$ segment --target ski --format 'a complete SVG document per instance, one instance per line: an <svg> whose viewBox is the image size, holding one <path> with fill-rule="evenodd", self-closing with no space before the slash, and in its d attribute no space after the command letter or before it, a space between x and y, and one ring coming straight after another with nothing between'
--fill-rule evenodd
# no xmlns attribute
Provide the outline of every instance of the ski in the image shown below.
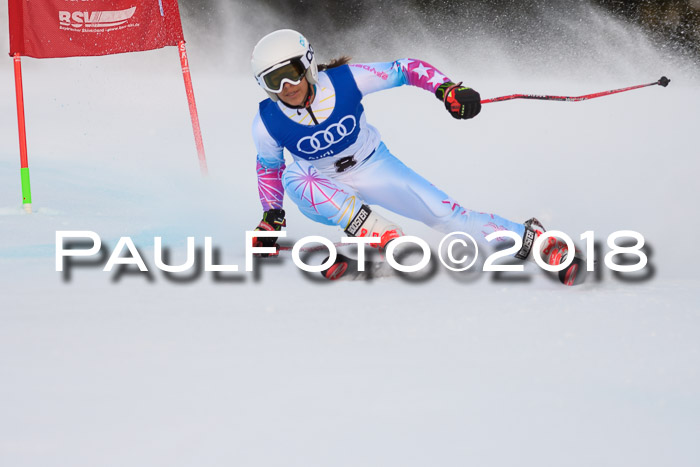
<svg viewBox="0 0 700 467"><path fill-rule="evenodd" d="M320 273L325 279L335 281L339 280L346 281L371 280L376 278L395 277L399 272L393 268L384 260L366 259L364 270L359 271L359 262L351 257L337 253L336 261L327 269ZM556 276L561 283L567 286L576 286L584 283L587 273L585 256L577 249L572 262L568 267L555 273L548 273ZM325 250L326 246L302 247L299 251L308 253ZM288 246L278 246L278 252L289 252L293 249ZM348 244L336 242L335 247L348 246ZM322 262L327 262L328 256ZM565 261L565 255L560 261Z"/></svg>
<svg viewBox="0 0 700 467"><path fill-rule="evenodd" d="M320 274L325 278L332 281L342 280L346 281L365 280L369 280L382 277L388 277L396 275L396 270L389 265L386 261L365 260L364 265L364 271L359 271L359 263L357 260L338 253L335 262L327 269ZM327 257L324 262L328 259Z"/></svg>
<svg viewBox="0 0 700 467"><path fill-rule="evenodd" d="M558 272L558 277L561 283L567 286L572 286L579 285L585 282L585 278L587 274L586 263L586 259L577 249L572 262L568 267Z"/></svg>

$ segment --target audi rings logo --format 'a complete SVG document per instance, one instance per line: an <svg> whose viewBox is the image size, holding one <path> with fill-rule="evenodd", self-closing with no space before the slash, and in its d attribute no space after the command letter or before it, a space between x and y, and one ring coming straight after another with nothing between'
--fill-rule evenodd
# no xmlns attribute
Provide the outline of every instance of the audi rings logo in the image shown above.
<svg viewBox="0 0 700 467"><path fill-rule="evenodd" d="M356 118L352 115L348 115L343 118L337 123L331 125L326 129L315 132L313 135L302 138L297 145L298 150L306 154L312 154L329 148L333 145L341 141L355 130L356 126Z"/></svg>

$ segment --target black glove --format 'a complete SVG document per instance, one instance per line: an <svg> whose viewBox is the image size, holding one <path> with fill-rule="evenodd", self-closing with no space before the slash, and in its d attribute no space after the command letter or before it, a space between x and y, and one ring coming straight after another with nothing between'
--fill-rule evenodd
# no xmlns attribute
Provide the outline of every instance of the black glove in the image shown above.
<svg viewBox="0 0 700 467"><path fill-rule="evenodd" d="M439 86L436 90L436 97L444 102L446 108L455 119L469 119L475 117L481 110L480 94L471 88L461 86L461 82L456 84L448 81Z"/></svg>
<svg viewBox="0 0 700 467"><path fill-rule="evenodd" d="M280 231L284 225L286 227L285 212L283 209L271 209L264 212L262 220L254 231ZM253 237L253 247L275 247L278 246L276 242L278 237ZM279 249L277 253L269 254L268 253L256 254L256 256L268 257L269 256L275 256L279 253Z"/></svg>

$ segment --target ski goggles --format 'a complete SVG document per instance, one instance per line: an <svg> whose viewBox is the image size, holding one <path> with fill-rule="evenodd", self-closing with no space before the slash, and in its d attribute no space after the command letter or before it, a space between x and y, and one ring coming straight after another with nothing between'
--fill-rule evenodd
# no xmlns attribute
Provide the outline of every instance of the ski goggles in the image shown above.
<svg viewBox="0 0 700 467"><path fill-rule="evenodd" d="M261 73L256 77L260 86L266 90L273 93L280 93L283 89L285 83L287 82L293 85L299 85L306 72L307 68L303 62L301 57L297 57L277 64Z"/></svg>

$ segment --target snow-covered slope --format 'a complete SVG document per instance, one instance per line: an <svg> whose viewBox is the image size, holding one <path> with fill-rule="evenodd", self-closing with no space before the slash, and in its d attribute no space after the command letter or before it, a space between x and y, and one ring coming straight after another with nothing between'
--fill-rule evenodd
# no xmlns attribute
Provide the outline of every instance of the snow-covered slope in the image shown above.
<svg viewBox="0 0 700 467"><path fill-rule="evenodd" d="M651 248L648 280L625 282L602 266L601 276L578 288L565 288L528 267L528 282L498 281L488 274L453 275L442 269L430 280L414 284L393 278L364 283L322 283L308 279L287 259L258 263L258 273L206 273L178 281L153 268L153 237L161 236L175 263L184 261L185 238L211 236L223 262L244 266L244 233L260 220L250 123L262 94L248 74L246 63L216 57L247 56L258 35L242 28L240 41L212 42L185 22L191 64L211 177L200 177L176 51L171 49L114 57L23 61L34 215L22 213L11 59L0 61L0 464L9 466L182 465L578 465L697 466L700 428L700 278L695 233L699 230L697 132L700 113L700 83L692 66L651 49L641 35L598 16L580 19L618 39L614 47L603 47L592 34L576 46L588 67L583 69L566 62L561 69L535 75L494 38L492 62L454 61L439 41L406 51L394 42L388 50L355 54L366 62L416 54L489 97L517 92L576 95L653 81L665 74L673 80L668 88L653 87L580 103L521 101L489 104L473 122L454 121L431 95L408 87L370 96L364 101L369 122L378 127L393 153L467 206L519 220L534 216L575 238L591 229L602 243L611 232L631 229L643 234ZM121 236L131 236L153 273L104 273L98 265L71 268L69 276L55 271L55 235L58 230L96 231L110 250ZM341 232L311 222L287 205L290 239L319 234L336 241ZM441 237L413 221L401 219L404 229L436 244ZM599 68L586 49L600 50Z"/></svg>

